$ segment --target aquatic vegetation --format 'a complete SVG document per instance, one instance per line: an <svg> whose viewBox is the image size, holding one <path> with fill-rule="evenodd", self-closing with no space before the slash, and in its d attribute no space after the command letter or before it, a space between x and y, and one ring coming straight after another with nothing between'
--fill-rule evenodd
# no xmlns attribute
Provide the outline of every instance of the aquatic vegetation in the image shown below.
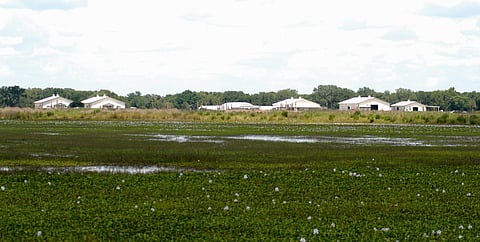
<svg viewBox="0 0 480 242"><path fill-rule="evenodd" d="M453 240L458 239L477 240L480 235L478 231L480 171L480 127L473 126L393 125L348 125L209 123L80 121L0 121L0 203L4 209L0 210L0 238L5 241L32 240L83 240L222 241L333 241L337 240L354 241Z"/></svg>
<svg viewBox="0 0 480 242"><path fill-rule="evenodd" d="M480 166L469 167L464 176L449 169L425 167L410 169L382 168L382 177L378 176L379 171L366 161L363 165L350 166L339 166L337 171L317 169L296 170L240 171L216 172L162 172L150 174L128 174L53 172L42 173L29 171L0 175L0 184L6 188L1 191L0 202L10 209L1 210L3 228L0 235L7 240L32 239L41 231L41 236L48 240L63 239L108 239L187 240L296 240L304 237L307 241L341 239L354 240L359 238L371 240L416 240L426 236L438 239L452 240L460 235L469 240L475 240L480 235L476 229L477 225L479 198L473 192L479 184ZM353 177L348 174L355 171L366 175L361 177ZM469 191L472 195L466 196Z"/></svg>

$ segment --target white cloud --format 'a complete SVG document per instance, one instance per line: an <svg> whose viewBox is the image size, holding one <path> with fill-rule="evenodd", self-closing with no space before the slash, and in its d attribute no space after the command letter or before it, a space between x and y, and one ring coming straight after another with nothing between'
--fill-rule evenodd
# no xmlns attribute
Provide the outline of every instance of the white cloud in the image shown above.
<svg viewBox="0 0 480 242"><path fill-rule="evenodd" d="M382 36L384 37L383 38L387 40L398 41L412 40L416 40L418 38L417 37L416 33L408 28L404 27L395 27Z"/></svg>
<svg viewBox="0 0 480 242"><path fill-rule="evenodd" d="M473 1L462 1L452 5L447 5L447 6L436 4L430 3L426 4L424 8L422 9L421 13L427 16L441 17L452 18L467 18L476 16L480 16L480 3Z"/></svg>
<svg viewBox="0 0 480 242"><path fill-rule="evenodd" d="M21 9L44 10L58 9L65 10L82 7L87 7L87 0L0 0L0 7L7 8Z"/></svg>
<svg viewBox="0 0 480 242"><path fill-rule="evenodd" d="M5 66L1 66L0 69L0 77L7 77L11 75L12 73L9 68Z"/></svg>
<svg viewBox="0 0 480 242"><path fill-rule="evenodd" d="M23 42L23 38L21 37L4 37L0 36L0 45L17 45Z"/></svg>
<svg viewBox="0 0 480 242"><path fill-rule="evenodd" d="M366 86L379 90L393 90L399 87L414 88L420 83L427 83L432 76L442 80L447 77L455 80L450 83L459 89L472 87L468 83L475 78L480 48L480 21L472 17L456 18L424 13L433 7L424 1L410 0L396 2L379 0L355 1L342 0L326 3L310 0L270 0L248 1L220 0L195 1L189 0L170 1L140 0L135 2L124 0L82 1L47 1L41 6L31 1L22 1L23 7L12 8L12 3L0 0L0 65L9 67L11 78L32 87L45 85L45 81L52 80L51 84L85 90L105 88L123 94L137 90L146 93L166 94L180 92L187 89L211 91L240 90L249 92L272 91L287 88L297 89L301 93L309 93L320 84L332 84L355 89ZM436 9L459 9L463 2L437 2ZM441 86L443 82L439 81L418 87ZM471 16L466 9L462 16Z"/></svg>

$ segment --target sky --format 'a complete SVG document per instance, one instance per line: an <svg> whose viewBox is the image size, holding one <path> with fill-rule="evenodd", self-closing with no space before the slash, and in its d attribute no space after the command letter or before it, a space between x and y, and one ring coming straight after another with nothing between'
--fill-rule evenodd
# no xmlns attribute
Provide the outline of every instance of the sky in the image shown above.
<svg viewBox="0 0 480 242"><path fill-rule="evenodd" d="M79 90L94 90L107 89L122 95L138 91L144 94L173 94L185 91L243 91L251 94L291 88L308 95L319 85L334 85L355 90L365 86L380 91L405 88L417 91L445 90L453 86L458 91L480 91L480 1L450 0L337 0L333 1L311 0L173 0L0 0L0 86L18 85L24 88L47 87L72 88Z"/></svg>

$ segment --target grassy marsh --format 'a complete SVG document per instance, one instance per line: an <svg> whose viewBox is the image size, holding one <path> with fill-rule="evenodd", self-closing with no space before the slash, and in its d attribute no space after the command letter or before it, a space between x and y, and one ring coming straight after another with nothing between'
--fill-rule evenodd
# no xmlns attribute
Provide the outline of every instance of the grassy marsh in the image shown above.
<svg viewBox="0 0 480 242"><path fill-rule="evenodd" d="M480 198L478 194L480 167L480 127L436 125L283 124L228 122L197 122L117 121L0 120L0 167L24 167L30 169L16 170L0 169L0 203L5 209L0 210L0 238L7 241L24 240L170 240L192 241L197 240L220 241L243 240L282 241L341 240L354 241L479 239L480 231L478 222ZM61 167L90 165L159 166L184 168L177 171L148 174L122 174L65 171ZM44 171L39 167L53 167Z"/></svg>

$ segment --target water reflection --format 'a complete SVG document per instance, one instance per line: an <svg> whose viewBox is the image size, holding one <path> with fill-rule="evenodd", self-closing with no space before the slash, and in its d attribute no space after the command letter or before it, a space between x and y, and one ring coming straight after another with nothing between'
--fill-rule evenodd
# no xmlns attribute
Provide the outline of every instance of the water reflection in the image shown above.
<svg viewBox="0 0 480 242"><path fill-rule="evenodd" d="M118 166L82 166L60 167L11 167L3 166L5 167L0 167L0 171L4 172L23 171L34 171L57 172L62 172L60 173L69 172L77 173L90 172L104 173L119 174L129 174L133 175L138 174L149 174L161 172L212 172L208 170L200 170L184 168L173 167L163 166Z"/></svg>
<svg viewBox="0 0 480 242"><path fill-rule="evenodd" d="M176 142L181 143L194 142L221 143L230 140L249 140L254 141L275 142L298 143L330 143L345 144L364 145L385 144L395 146L433 146L418 139L411 138L393 137L369 136L343 137L321 136L300 136L278 135L250 135L228 136L209 136L187 135L173 135L155 134L151 135L131 134L128 136L143 137L147 137L149 141L153 141Z"/></svg>

